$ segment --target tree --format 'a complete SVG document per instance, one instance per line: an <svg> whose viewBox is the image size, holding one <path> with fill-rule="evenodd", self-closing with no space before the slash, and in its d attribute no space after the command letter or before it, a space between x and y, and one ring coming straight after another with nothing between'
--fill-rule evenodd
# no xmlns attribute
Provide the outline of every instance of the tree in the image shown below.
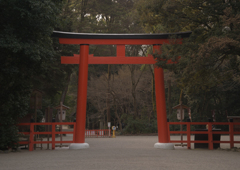
<svg viewBox="0 0 240 170"><path fill-rule="evenodd" d="M59 11L59 2L52 0L39 1L31 0L23 0L19 1L15 0L4 0L0 2L1 9L0 14L2 16L0 20L0 52L2 56L0 64L0 115L1 116L0 123L0 149L6 149L10 147L15 147L18 140L18 131L16 126L15 126L21 116L22 117L28 113L28 107L31 90L39 75L46 76L46 72L49 68L49 62L53 61L54 53L52 46L52 41L50 37L54 28L57 24L57 20L56 16Z"/></svg>
<svg viewBox="0 0 240 170"><path fill-rule="evenodd" d="M113 79L111 79L110 84L111 84L110 99L111 104L110 109L113 114L111 115L116 119L119 126L120 130L122 130L122 123L128 124L128 117L134 117L135 111L137 108L141 112L134 120L138 119L139 120L143 120L148 123L150 123L152 109L151 107L152 103L151 98L151 74L149 70L141 71L139 65L136 65L134 73L136 77L142 77L138 81L138 85L134 87L135 95L137 99L137 103L134 104L132 93L132 78L131 71L128 66L123 66L118 70L118 74L115 74ZM88 99L98 110L98 114L104 117L104 115L107 111L106 101L107 99L104 94L107 89L107 74L92 78L89 80L88 91ZM139 69L136 69L137 66ZM137 130L135 127L135 131Z"/></svg>
<svg viewBox="0 0 240 170"><path fill-rule="evenodd" d="M143 24L147 27L156 27L159 25L165 25L157 31L172 32L191 30L193 34L188 38L183 40L183 44L179 44L179 41L173 38L170 45L166 44L162 45L162 55L155 55L159 60L157 65L174 72L177 78L179 87L184 90L185 96L188 100L189 104L194 107L195 111L209 117L211 114L211 110L217 109L219 113L230 112L235 115L237 112L230 108L233 107L233 103L223 102L226 98L226 92L234 97L239 85L237 78L239 75L239 35L239 15L240 1L228 0L224 1L220 0L212 0L208 1L198 0L194 1L184 0L172 0L160 1L152 0L151 2L156 5L145 6L141 6L138 8L151 12L151 15L156 16L154 22L149 22L145 20L146 16L142 14L142 18ZM178 61L178 64L165 64L168 59L174 61ZM182 56L180 60L178 60L178 56Z"/></svg>

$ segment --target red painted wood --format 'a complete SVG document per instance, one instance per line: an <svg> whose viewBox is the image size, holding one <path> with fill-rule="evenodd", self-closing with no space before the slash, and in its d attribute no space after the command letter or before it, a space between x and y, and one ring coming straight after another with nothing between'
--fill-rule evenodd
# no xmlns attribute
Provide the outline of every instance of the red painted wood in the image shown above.
<svg viewBox="0 0 240 170"><path fill-rule="evenodd" d="M182 134L180 133L184 134L187 134L187 131L171 131L168 133L173 134Z"/></svg>
<svg viewBox="0 0 240 170"><path fill-rule="evenodd" d="M79 68L78 87L77 104L76 123L76 135L75 142L78 143L85 143L85 132L86 116L86 112L87 96L87 92L88 74L88 59L89 49L89 45L80 45L80 55L81 57L79 63Z"/></svg>
<svg viewBox="0 0 240 170"><path fill-rule="evenodd" d="M61 64L79 64L80 62L79 61L79 57L74 55L75 56L62 56L61 59Z"/></svg>
<svg viewBox="0 0 240 170"><path fill-rule="evenodd" d="M126 56L125 55L125 44L123 45L117 45L117 56L122 57Z"/></svg>
<svg viewBox="0 0 240 170"><path fill-rule="evenodd" d="M97 56L99 57L94 56L91 54L89 54L88 59L88 64L155 64L156 62L156 61L151 54L147 57L129 57L123 56L109 57L105 57ZM61 57L61 64L77 64L81 63L79 61L81 57L79 59L79 55L75 55L72 57L65 56Z"/></svg>
<svg viewBox="0 0 240 170"><path fill-rule="evenodd" d="M178 140L172 140L168 143L187 143L187 141L183 140L184 141Z"/></svg>
<svg viewBox="0 0 240 170"><path fill-rule="evenodd" d="M34 134L36 135L37 134L51 134L51 132L35 132Z"/></svg>
<svg viewBox="0 0 240 170"><path fill-rule="evenodd" d="M84 135L86 114L87 80L88 70L88 64L155 64L156 60L152 56L144 57L125 57L125 45L141 45L145 44L148 45L169 43L169 39L156 39L155 40L156 36L146 39L120 39L126 37L121 37L117 39L108 39L104 37L104 39L88 39L85 37L84 39L78 38L74 38L71 32L68 38L59 38L59 42L62 44L80 44L103 45L117 45L117 52L116 57L96 57L88 54L89 50L87 45L80 45L80 56L68 57L61 57L61 64L79 64L78 94L77 115L76 132L75 130L76 135L75 139L76 143L84 143L85 141ZM163 68L154 68L155 74L155 81L157 114L158 130L158 139L160 143L166 143L170 141L169 136L167 124L166 111L165 94L164 85L164 81ZM154 51L160 50L160 45L154 45ZM171 64L176 63L169 60L167 63ZM83 35L78 34L78 37L83 37ZM181 40L176 43L181 43Z"/></svg>
<svg viewBox="0 0 240 170"><path fill-rule="evenodd" d="M178 140L171 140L170 143L187 143L187 140L182 140L184 141ZM208 141L202 141L198 140L200 141L191 141L191 143L208 143Z"/></svg>
<svg viewBox="0 0 240 170"><path fill-rule="evenodd" d="M30 130L29 143L29 151L33 151L33 147L34 137L34 124L32 124L34 123L30 124Z"/></svg>
<svg viewBox="0 0 240 170"><path fill-rule="evenodd" d="M212 134L227 134L231 137L229 141L212 141L212 143L228 143L230 144L230 148L234 146L234 143L240 143L240 141L234 141L234 135L236 134L240 134L240 132L234 132L233 127L235 125L240 125L239 121L235 123L229 122L210 122L212 123L206 122L169 122L167 124L169 128L169 125L178 125L183 124L187 125L187 131L169 131L168 134L168 139L170 143L187 143L189 149L189 142L192 143L209 143L209 141L191 141L190 139L190 135L193 134L209 134L209 132L210 131L190 131L190 133L189 134L190 126L191 125L197 125L201 124L202 125L207 125L207 123L210 128L212 124L222 125L229 125L229 132L226 131L222 132L210 132ZM33 145L35 144L52 143L53 146L54 144L53 150L55 147L55 143L61 143L61 141L55 141L55 134L58 133L62 133L60 132L55 132L55 126L59 124L66 125L74 125L74 127L73 132L65 132L68 133L73 133L73 141L64 141L64 143L75 143L75 136L76 123L72 122L64 122L60 123L59 122L55 123L21 123L17 125L20 126L30 126L30 132L20 132L24 134L29 134L29 141L20 141L19 144L29 144L29 151L33 151ZM52 141L34 141L34 135L37 134L49 134L49 132L34 132L34 126L37 125L52 125L52 132L50 132L52 135ZM182 134L180 133L187 134L187 139L186 141L176 140L170 140L170 134Z"/></svg>
<svg viewBox="0 0 240 170"><path fill-rule="evenodd" d="M167 143L169 142L168 137L167 121L166 110L165 93L164 80L164 76L163 69L161 68L156 67L154 68L155 86L156 104L157 115L158 133L158 142L161 143ZM160 46L154 45L153 48L154 52L159 52L160 50Z"/></svg>
<svg viewBox="0 0 240 170"><path fill-rule="evenodd" d="M230 143L230 141L213 141L213 143ZM235 143L236 143L236 142L235 141Z"/></svg>
<svg viewBox="0 0 240 170"><path fill-rule="evenodd" d="M187 148L190 149L191 149L191 122L187 122Z"/></svg>
<svg viewBox="0 0 240 170"><path fill-rule="evenodd" d="M73 143L75 143L76 133L76 123L74 123L73 130Z"/></svg>
<svg viewBox="0 0 240 170"><path fill-rule="evenodd" d="M55 134L73 134L73 132L71 131L64 131L60 132L56 132Z"/></svg>
<svg viewBox="0 0 240 170"><path fill-rule="evenodd" d="M34 144L43 144L52 143L52 141L35 141Z"/></svg>
<svg viewBox="0 0 240 170"><path fill-rule="evenodd" d="M209 150L213 150L213 142L212 129L212 124L210 123L208 123L208 146Z"/></svg>
<svg viewBox="0 0 240 170"><path fill-rule="evenodd" d="M212 150L213 148L213 143L228 143L230 144L230 148L234 147L234 143L240 143L240 141L234 141L234 135L239 134L240 134L240 132L234 132L233 127L233 125L240 125L240 123L224 122L169 122L168 125L178 125L182 124L187 125L187 131L170 131L169 134L187 134L187 141L173 140L170 141L170 143L187 143L189 149L189 143L208 143L209 149ZM208 141L191 141L190 139L190 135L192 134L208 134ZM228 132L226 131L221 132L221 131L218 132L212 131L212 127L213 123L215 125L229 125L229 130ZM229 135L230 140L228 141L213 141L212 134L216 134ZM190 125L208 125L208 131L190 131Z"/></svg>
<svg viewBox="0 0 240 170"><path fill-rule="evenodd" d="M56 124L54 123L52 123L52 150L55 150L55 128Z"/></svg>
<svg viewBox="0 0 240 170"><path fill-rule="evenodd" d="M72 122L57 122L55 123L49 122L47 123L21 123L17 125L20 126L30 126L30 132L19 132L22 134L29 135L29 141L19 141L18 143L23 145L24 144L29 144L29 151L33 151L34 150L33 148L34 144L45 144L50 143L52 144L52 148L54 151L55 147L55 144L58 143L63 143L63 142L59 141L55 141L55 134L73 134L73 141L64 141L65 144L66 143L74 143L75 133L75 127L76 123ZM69 131L61 132L55 132L55 126L60 124L65 125L74 125L74 127L73 132ZM34 132L34 126L36 126L37 125L52 125L52 132ZM52 134L52 141L34 141L34 135L36 135L37 134Z"/></svg>
<svg viewBox="0 0 240 170"><path fill-rule="evenodd" d="M122 56L118 57L89 57L89 64L155 64L156 62L153 58L153 57L149 56L151 57L129 57Z"/></svg>
<svg viewBox="0 0 240 170"><path fill-rule="evenodd" d="M19 141L18 143L22 145L26 145L30 143L29 141ZM29 149L29 151L30 151L30 150Z"/></svg>
<svg viewBox="0 0 240 170"><path fill-rule="evenodd" d="M212 131L212 134L224 134L228 135L230 133L226 131L224 131L226 132L222 131Z"/></svg>
<svg viewBox="0 0 240 170"><path fill-rule="evenodd" d="M60 144L65 143L73 143L73 141L55 141L55 143L62 143Z"/></svg>
<svg viewBox="0 0 240 170"><path fill-rule="evenodd" d="M230 122L229 125L229 129L230 143L230 148L231 150L234 146L234 131L233 122Z"/></svg>
<svg viewBox="0 0 240 170"><path fill-rule="evenodd" d="M102 129L100 130L85 130L85 137L109 137L109 129ZM110 137L111 135L111 128L110 130Z"/></svg>

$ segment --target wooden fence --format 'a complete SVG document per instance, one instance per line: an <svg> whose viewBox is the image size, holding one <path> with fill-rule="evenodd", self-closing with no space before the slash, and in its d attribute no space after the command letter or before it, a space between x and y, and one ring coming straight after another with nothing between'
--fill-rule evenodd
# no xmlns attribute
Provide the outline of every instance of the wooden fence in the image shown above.
<svg viewBox="0 0 240 170"><path fill-rule="evenodd" d="M216 143L228 143L230 144L230 148L233 148L235 143L240 143L240 141L235 141L234 139L234 135L240 135L240 132L234 130L234 126L240 126L240 122L168 122L168 130L169 142L172 143L186 143L188 149L191 149L191 143L207 143L208 145L208 149L212 150L213 148L213 144ZM187 135L187 140L170 140L170 135L172 134L183 134ZM169 125L186 125L186 130L184 131L170 131ZM228 135L230 140L229 141L213 140L213 134ZM207 134L208 136L208 140L191 140L191 135L195 135L198 134ZM191 126L195 126L198 125L203 125L208 127L207 131L202 130L194 131L191 130ZM214 131L213 126L217 126L218 125L223 125L228 126L228 131Z"/></svg>

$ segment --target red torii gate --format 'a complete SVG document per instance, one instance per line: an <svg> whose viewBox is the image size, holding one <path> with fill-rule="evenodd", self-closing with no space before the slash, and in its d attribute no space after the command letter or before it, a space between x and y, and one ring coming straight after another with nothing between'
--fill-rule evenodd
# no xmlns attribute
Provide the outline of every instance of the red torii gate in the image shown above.
<svg viewBox="0 0 240 170"><path fill-rule="evenodd" d="M88 70L88 64L155 64L156 61L151 54L147 57L125 57L125 45L153 45L154 51L160 52L160 45L165 43L169 43L169 37L173 35L180 36L183 38L190 36L191 32L187 32L167 34L105 34L83 33L77 33L65 32L53 31L53 37L58 37L61 44L80 44L80 55L75 55L71 57L61 57L61 64L79 64L78 92L77 103L76 126L75 143L72 143L69 148L72 149L79 149L88 148L89 144L85 143L85 136L86 114L87 92ZM173 144L169 143L168 136L167 120L166 111L165 95L164 84L164 74L162 68L154 67L155 83L156 105L157 112L158 134L158 143L155 143L154 147L157 148L169 149L173 149ZM116 56L112 57L94 57L93 54L89 54L89 45L117 45L117 52Z"/></svg>

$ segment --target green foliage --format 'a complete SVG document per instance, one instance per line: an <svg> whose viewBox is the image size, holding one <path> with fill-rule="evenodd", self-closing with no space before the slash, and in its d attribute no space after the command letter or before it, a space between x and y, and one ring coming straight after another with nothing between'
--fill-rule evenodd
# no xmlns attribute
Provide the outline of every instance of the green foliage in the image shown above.
<svg viewBox="0 0 240 170"><path fill-rule="evenodd" d="M125 134L136 134L153 133L157 133L157 122L156 118L150 118L148 115L147 110L148 112L147 108L144 108L144 106L141 112L141 117L134 118L134 116L132 115L124 114L122 115L122 119L125 119L124 124L125 124L125 128L124 128L122 133Z"/></svg>
<svg viewBox="0 0 240 170"><path fill-rule="evenodd" d="M178 37L173 37L169 44L162 44L162 55L155 55L159 62L156 64L159 66L174 72L179 88L183 89L184 97L191 108L196 120L202 120L206 117L210 118L214 109L217 117L226 117L221 121L227 121L226 114L231 115L239 115L239 107L235 102L239 100L239 89L240 85L239 80L239 65L240 61L239 54L240 41L238 37L239 33L239 15L240 3L237 1L232 1L212 0L208 1L198 0L193 1L185 0L167 0L163 1L151 0L149 4L144 6L140 4L138 9L143 24L146 28L151 29L157 28L158 25L164 25L163 29L154 30L157 32L168 32L193 31L190 37L182 41L183 43L179 45ZM147 20L149 12L157 19L152 22ZM173 61L178 61L178 64L165 64L170 59ZM140 14L141 10L145 10L145 14ZM146 4L148 1L142 0L140 1ZM179 55L182 58L179 60Z"/></svg>
<svg viewBox="0 0 240 170"><path fill-rule="evenodd" d="M18 132L18 128L16 126L12 125L13 126L9 125L1 125L0 128L1 135L0 136L0 150L6 150L10 148L16 148L18 145L14 142L17 142L19 140L18 137L19 136Z"/></svg>
<svg viewBox="0 0 240 170"><path fill-rule="evenodd" d="M29 0L1 0L0 5L1 9L0 30L0 51L1 55L0 70L0 148L14 147L18 139L18 131L15 125L19 118L23 117L33 111L29 110L29 100L32 89L38 89L44 92L43 103L43 109L38 111L38 116L43 116L43 111L46 107L59 105L60 101L71 108L68 112L68 116L76 111L78 65L63 65L60 61L60 56L71 56L79 53L79 45L63 45L59 43L57 38L50 38L53 28L60 31L102 33L139 33L143 32L160 33L164 32L193 31L192 35L187 39L183 39L183 44L179 45L177 37L172 37L171 44L162 44L162 54L154 56L159 59L157 65L175 73L167 78L174 81L171 87L171 99L167 104L174 106L178 104L181 89L183 89L183 102L192 108L192 121L207 121L214 109L217 116L217 121L226 121L226 115L239 115L240 108L237 102L240 97L239 51L240 47L239 34L239 12L240 4L236 1L211 0L206 2L202 0L123 0L119 1L105 0L73 0L69 1L47 0L43 1ZM89 117L99 113L101 118L106 118L107 109L111 111L111 120L118 123L122 121L125 125L122 133L157 133L154 93L154 85L151 92L145 87L154 84L154 79L145 84L143 82L148 80L144 76L144 81L139 81L139 89L132 90L125 78L132 73L124 73L119 79L121 65L110 66L106 65L89 65L89 80L94 80L100 78L104 79L105 83L97 83L103 89L109 86L109 104L106 109L106 92L92 91L92 96L87 99L87 113ZM116 56L116 50L114 46L90 46L90 54L97 56ZM144 66L140 67L131 66L133 75L138 71L146 72L150 70L153 77L153 68ZM130 56L137 55L141 47L127 46L126 54ZM113 88L114 81L117 86L121 83L128 87L128 91L123 89L118 91ZM178 64L170 65L165 64L168 59L179 62ZM170 121L176 121L176 113L169 115ZM131 93L138 99L133 103ZM109 73L109 85L105 84L107 78ZM167 114L171 111L171 107L167 107ZM149 101L140 103L142 98ZM166 88L166 99L168 94ZM150 48L148 53L152 53ZM42 118L38 117L38 121ZM68 121L72 118L68 117Z"/></svg>
<svg viewBox="0 0 240 170"><path fill-rule="evenodd" d="M39 82L38 78L43 78L47 76L46 72L49 68L48 64L53 61L54 53L52 46L52 41L50 37L57 20L56 15L59 11L55 1L47 0L43 1L29 0L23 0L19 1L15 0L2 0L0 4L1 9L0 14L2 16L0 20L0 51L1 55L0 70L0 129L0 148L13 147L18 140L18 132L15 125L18 121L18 119L25 116L28 112L29 101L31 90L36 82Z"/></svg>

